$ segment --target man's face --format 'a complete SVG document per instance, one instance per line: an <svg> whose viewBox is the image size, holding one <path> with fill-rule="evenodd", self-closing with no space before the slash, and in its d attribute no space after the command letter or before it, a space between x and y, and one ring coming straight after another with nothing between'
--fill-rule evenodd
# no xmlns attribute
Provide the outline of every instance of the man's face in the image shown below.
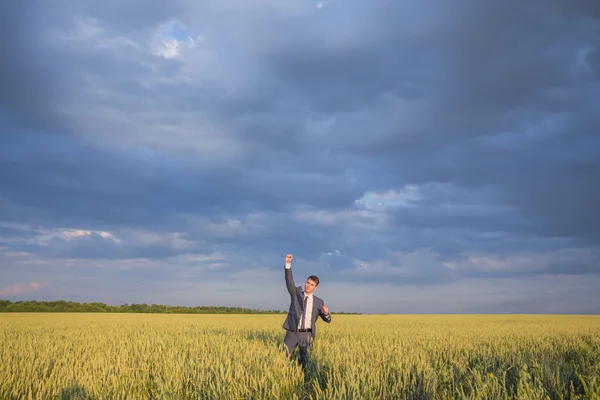
<svg viewBox="0 0 600 400"><path fill-rule="evenodd" d="M305 284L305 293L307 294L311 294L316 288L317 287L316 282L308 278Z"/></svg>

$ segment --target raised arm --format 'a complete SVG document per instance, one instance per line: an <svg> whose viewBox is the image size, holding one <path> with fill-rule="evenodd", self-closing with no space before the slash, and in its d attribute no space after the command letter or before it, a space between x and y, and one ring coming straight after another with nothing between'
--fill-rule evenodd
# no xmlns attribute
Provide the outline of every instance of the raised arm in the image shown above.
<svg viewBox="0 0 600 400"><path fill-rule="evenodd" d="M296 287L293 278L291 267L291 263L293 259L293 255L289 253L286 257L285 270L285 276L286 286L288 290L288 291L291 295L295 295L296 293Z"/></svg>

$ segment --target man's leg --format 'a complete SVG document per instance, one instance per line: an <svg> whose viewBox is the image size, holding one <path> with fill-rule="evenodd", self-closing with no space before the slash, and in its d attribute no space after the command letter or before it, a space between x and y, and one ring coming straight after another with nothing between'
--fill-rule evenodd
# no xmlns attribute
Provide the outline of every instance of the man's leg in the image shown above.
<svg viewBox="0 0 600 400"><path fill-rule="evenodd" d="M290 357L294 351L298 344L298 333L296 332L286 331L286 334L284 340L284 350L285 350L288 357Z"/></svg>
<svg viewBox="0 0 600 400"><path fill-rule="evenodd" d="M308 364L308 353L312 338L311 333L309 332L298 333L298 339L300 350L300 363L303 369L305 372Z"/></svg>

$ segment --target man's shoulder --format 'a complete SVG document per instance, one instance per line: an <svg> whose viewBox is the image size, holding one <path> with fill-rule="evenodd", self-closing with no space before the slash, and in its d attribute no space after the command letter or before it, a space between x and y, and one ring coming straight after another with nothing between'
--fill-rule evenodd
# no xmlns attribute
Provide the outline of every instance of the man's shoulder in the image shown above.
<svg viewBox="0 0 600 400"><path fill-rule="evenodd" d="M319 297L313 294L314 301L319 302L323 302L323 300Z"/></svg>

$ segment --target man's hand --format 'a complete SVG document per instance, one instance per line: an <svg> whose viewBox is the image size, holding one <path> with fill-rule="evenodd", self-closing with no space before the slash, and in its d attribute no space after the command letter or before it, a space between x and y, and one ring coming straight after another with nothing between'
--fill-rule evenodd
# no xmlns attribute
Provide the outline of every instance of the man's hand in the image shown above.
<svg viewBox="0 0 600 400"><path fill-rule="evenodd" d="M328 307L327 306L323 306L322 309L322 310L325 315L329 315Z"/></svg>
<svg viewBox="0 0 600 400"><path fill-rule="evenodd" d="M292 254L288 254L286 257L286 264L289 263L291 263L293 259L293 255Z"/></svg>

